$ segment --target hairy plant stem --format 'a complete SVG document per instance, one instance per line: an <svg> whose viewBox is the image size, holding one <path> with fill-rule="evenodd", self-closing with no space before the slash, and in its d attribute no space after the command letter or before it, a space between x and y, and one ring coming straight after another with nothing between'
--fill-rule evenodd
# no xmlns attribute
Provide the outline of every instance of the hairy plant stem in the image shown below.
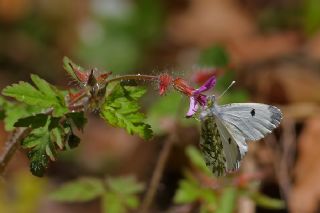
<svg viewBox="0 0 320 213"><path fill-rule="evenodd" d="M142 75L139 74L135 75L124 75L116 77L112 79L106 81L106 83L110 83L115 81L132 80L141 80L152 81L157 79L158 78L157 76L149 75Z"/></svg>

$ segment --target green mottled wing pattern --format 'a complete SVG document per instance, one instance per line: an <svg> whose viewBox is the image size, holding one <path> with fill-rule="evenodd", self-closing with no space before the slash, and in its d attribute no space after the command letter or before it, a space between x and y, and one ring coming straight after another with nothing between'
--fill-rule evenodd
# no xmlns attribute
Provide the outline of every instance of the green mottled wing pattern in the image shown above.
<svg viewBox="0 0 320 213"><path fill-rule="evenodd" d="M216 123L213 116L208 116L202 121L201 130L200 150L202 151L206 165L216 176L220 176L224 174L225 174L225 167L226 159L224 155L223 148L222 140Z"/></svg>

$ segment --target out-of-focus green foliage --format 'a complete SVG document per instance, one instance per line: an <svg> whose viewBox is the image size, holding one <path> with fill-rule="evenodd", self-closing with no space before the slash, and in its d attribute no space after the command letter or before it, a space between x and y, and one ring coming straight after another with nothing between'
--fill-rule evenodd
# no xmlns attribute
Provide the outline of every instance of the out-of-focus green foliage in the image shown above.
<svg viewBox="0 0 320 213"><path fill-rule="evenodd" d="M51 192L50 198L56 201L65 202L84 202L92 200L97 198L101 196L104 192L104 186L101 180L100 179L92 178L81 178L81 179L73 181L69 183L64 184L64 185L52 193Z"/></svg>
<svg viewBox="0 0 320 213"><path fill-rule="evenodd" d="M140 202L136 194L140 193L144 189L144 185L135 181L134 177L127 177L111 178L107 180L107 190L103 197L103 204L102 202L104 212L109 213L123 213L127 212L127 209L135 209L139 207Z"/></svg>
<svg viewBox="0 0 320 213"><path fill-rule="evenodd" d="M186 152L193 166L193 170L197 172L195 176L191 171L185 171L185 178L180 181L179 187L175 194L174 201L177 204L187 204L196 203L200 204L200 212L207 213L231 213L235 210L238 198L241 196L245 196L250 198L258 205L266 208L275 209L282 209L285 207L283 201L268 197L258 192L256 188L239 186L235 185L233 179L230 177L225 177L223 183L221 179L214 178L208 169L204 168L205 164L202 158L199 150L192 146L186 148ZM200 181L199 176L205 178L203 183ZM236 176L232 178L237 178Z"/></svg>
<svg viewBox="0 0 320 213"><path fill-rule="evenodd" d="M267 196L262 194L259 192L256 191L251 193L250 192L249 196L257 205L263 207L263 208L272 209L284 209L285 207L285 202L282 200L271 198Z"/></svg>
<svg viewBox="0 0 320 213"><path fill-rule="evenodd" d="M134 209L138 208L140 202L139 201L137 194L141 192L144 188L143 184L137 182L134 177L128 176L130 177L107 178L105 181L94 178L83 178L73 182L65 184L57 190L52 193L50 197L54 200L61 202L81 202L90 201L97 198L101 198L101 205L104 212L113 213L125 213L129 209Z"/></svg>
<svg viewBox="0 0 320 213"><path fill-rule="evenodd" d="M161 2L158 0L148 1L150 0L140 0L133 2L126 0L118 0L107 3L103 1L94 1L93 6L94 17L83 25L81 34L82 41L77 51L78 55L85 61L95 64L102 67L106 67L115 73L121 73L135 70L146 56L146 51L152 46L154 41L160 38L162 34L163 10Z"/></svg>
<svg viewBox="0 0 320 213"><path fill-rule="evenodd" d="M224 75L217 78L217 82L215 86L215 91L223 92L228 86L231 82L235 80L235 73L228 68L229 62L229 56L225 49L221 46L217 45L210 48L204 50L200 55L198 62L201 65L207 67L221 68L225 70ZM247 92L245 90L237 88L231 88L219 101L220 104L235 102L244 102L248 100L249 96Z"/></svg>
<svg viewBox="0 0 320 213"><path fill-rule="evenodd" d="M174 202L178 204L183 204L195 202L201 200L207 208L211 208L215 209L217 204L217 198L210 188L206 188L201 186L198 182L190 177L186 179L185 179L180 182L178 191L176 193L174 198Z"/></svg>
<svg viewBox="0 0 320 213"><path fill-rule="evenodd" d="M0 182L0 212L7 213L5 212L12 213L10 212L19 213L32 213L37 212L39 205L39 201L44 197L46 186L46 179L37 179L26 172L21 172L16 174L12 180L8 180L8 182ZM12 192L9 195L8 191Z"/></svg>
<svg viewBox="0 0 320 213"><path fill-rule="evenodd" d="M188 146L186 149L186 153L188 157L192 164L202 172L208 176L213 176L212 172L209 170L205 163L204 158L203 160L203 155L200 153L198 149L197 149L193 146Z"/></svg>
<svg viewBox="0 0 320 213"><path fill-rule="evenodd" d="M144 124L145 117L142 113L138 113L140 108L138 102L137 104L138 99L142 97L146 91L145 89L139 87L133 86L122 86L121 84L117 84L113 89L112 93L106 97L105 101L101 108L101 116L108 122L112 125L126 129L129 134L137 134L141 137L145 139L149 139L152 137L152 133L151 126L145 123Z"/></svg>
<svg viewBox="0 0 320 213"><path fill-rule="evenodd" d="M237 86L237 81L236 83L233 87L228 90L228 92L219 99L219 104L223 104L235 102L245 102L249 100L249 95L247 91L246 93L246 90L240 88L236 88ZM217 83L215 89L221 93L225 90L227 89L227 88L234 79L235 79L234 72L230 71L228 71L222 76L217 79Z"/></svg>
<svg viewBox="0 0 320 213"><path fill-rule="evenodd" d="M219 45L216 45L212 47L204 50L203 50L198 61L198 62L201 66L205 66L218 68L225 67L228 65L229 65L229 57L227 53L223 47Z"/></svg>
<svg viewBox="0 0 320 213"><path fill-rule="evenodd" d="M221 196L219 202L220 200L216 213L233 213L236 206L237 192L238 191L236 187L230 186L228 186L224 188Z"/></svg>
<svg viewBox="0 0 320 213"><path fill-rule="evenodd" d="M314 34L314 33L319 31L320 27L320 1L316 0L305 0L304 3L304 25L305 31L309 34Z"/></svg>
<svg viewBox="0 0 320 213"><path fill-rule="evenodd" d="M262 31L276 31L274 30L282 31L286 29L297 29L301 28L307 35L312 35L318 32L320 28L320 12L319 14L320 6L320 2L317 0L306 0L302 1L297 1L292 4L287 4L285 7L281 6L268 7L262 10L258 16L258 23Z"/></svg>

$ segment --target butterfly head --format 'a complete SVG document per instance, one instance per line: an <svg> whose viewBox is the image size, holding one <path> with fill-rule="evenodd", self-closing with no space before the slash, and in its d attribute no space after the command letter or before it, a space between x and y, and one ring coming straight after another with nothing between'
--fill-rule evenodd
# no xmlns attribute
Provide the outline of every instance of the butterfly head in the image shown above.
<svg viewBox="0 0 320 213"><path fill-rule="evenodd" d="M202 111L200 115L200 120L204 121L205 120L209 117L212 117L213 115L212 108L214 107L216 100L216 99L215 95L211 95L213 96L207 96L206 104Z"/></svg>
<svg viewBox="0 0 320 213"><path fill-rule="evenodd" d="M215 103L216 102L216 98L215 95L212 95L207 97L207 102L206 106L207 108L211 108Z"/></svg>

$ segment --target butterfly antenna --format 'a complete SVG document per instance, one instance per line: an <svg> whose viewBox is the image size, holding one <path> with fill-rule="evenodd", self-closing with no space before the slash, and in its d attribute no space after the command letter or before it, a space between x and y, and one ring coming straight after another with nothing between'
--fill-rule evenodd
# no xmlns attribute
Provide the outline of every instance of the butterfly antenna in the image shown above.
<svg viewBox="0 0 320 213"><path fill-rule="evenodd" d="M232 86L236 83L236 81L232 81L231 83L227 88L218 98L218 99L222 97Z"/></svg>

